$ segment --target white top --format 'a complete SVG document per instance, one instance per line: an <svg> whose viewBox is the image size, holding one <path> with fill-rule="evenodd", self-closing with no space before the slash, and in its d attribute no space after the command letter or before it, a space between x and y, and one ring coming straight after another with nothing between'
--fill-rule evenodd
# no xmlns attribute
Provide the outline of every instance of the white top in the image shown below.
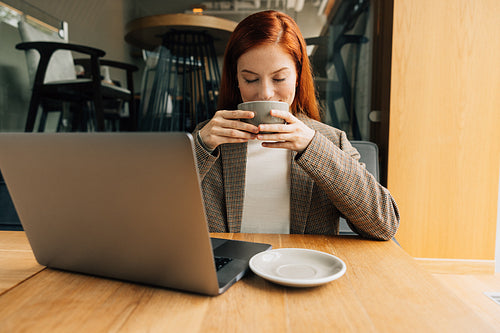
<svg viewBox="0 0 500 333"><path fill-rule="evenodd" d="M243 233L277 233L288 234L290 231L290 162L291 154L289 150L262 147L262 141L256 140L250 140L248 143L245 187L244 196L241 231Z"/></svg>

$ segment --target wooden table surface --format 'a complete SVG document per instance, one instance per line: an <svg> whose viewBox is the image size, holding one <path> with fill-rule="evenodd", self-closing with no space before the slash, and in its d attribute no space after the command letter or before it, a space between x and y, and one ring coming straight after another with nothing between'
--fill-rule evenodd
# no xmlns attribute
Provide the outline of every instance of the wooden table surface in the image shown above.
<svg viewBox="0 0 500 333"><path fill-rule="evenodd" d="M318 287L310 288L294 288L275 285L253 274L248 275L220 296L211 297L49 269L39 266L35 261L24 233L17 231L2 231L0 237L0 332L124 332L346 332L350 331L371 332L498 332L498 328L493 327L475 314L470 307L444 288L437 280L417 265L414 260L392 241L386 242L370 241L350 236L273 235L259 234L213 234L213 236L270 243L275 248L295 247L313 249L330 253L339 257L347 264L347 273L339 279Z"/></svg>
<svg viewBox="0 0 500 333"><path fill-rule="evenodd" d="M185 14L162 14L143 17L134 20L126 24L125 29L125 41L134 46L142 49L153 50L158 46L162 44L162 36L170 30L203 31L214 37L214 46L218 55L223 55L227 43L231 34L237 25L237 22L217 17L205 15Z"/></svg>

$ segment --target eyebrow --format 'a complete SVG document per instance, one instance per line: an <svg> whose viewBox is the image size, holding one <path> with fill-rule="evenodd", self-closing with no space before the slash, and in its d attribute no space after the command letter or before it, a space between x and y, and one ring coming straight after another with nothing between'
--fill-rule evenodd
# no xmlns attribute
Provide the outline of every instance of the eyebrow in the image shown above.
<svg viewBox="0 0 500 333"><path fill-rule="evenodd" d="M271 74L275 74L285 70L289 70L289 67L285 67L281 68L271 73ZM240 72L245 73L251 74L255 75L259 75L258 74L249 70L244 69Z"/></svg>

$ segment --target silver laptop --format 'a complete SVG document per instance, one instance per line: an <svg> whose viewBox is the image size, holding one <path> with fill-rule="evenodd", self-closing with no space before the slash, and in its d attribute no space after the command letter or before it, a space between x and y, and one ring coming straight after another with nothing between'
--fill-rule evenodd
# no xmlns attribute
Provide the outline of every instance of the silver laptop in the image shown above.
<svg viewBox="0 0 500 333"><path fill-rule="evenodd" d="M270 244L265 244L210 238L204 208L191 135L187 133L108 133L88 134L0 133L0 168L37 261L48 267L211 295L221 294L248 271L248 261L255 254L270 248Z"/></svg>

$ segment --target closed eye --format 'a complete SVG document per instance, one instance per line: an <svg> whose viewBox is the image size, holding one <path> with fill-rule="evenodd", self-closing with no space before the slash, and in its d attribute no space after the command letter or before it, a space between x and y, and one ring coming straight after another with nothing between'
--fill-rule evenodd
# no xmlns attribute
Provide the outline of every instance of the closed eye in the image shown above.
<svg viewBox="0 0 500 333"><path fill-rule="evenodd" d="M253 83L258 81L258 79L255 79L251 80L245 79L245 82L248 83Z"/></svg>

